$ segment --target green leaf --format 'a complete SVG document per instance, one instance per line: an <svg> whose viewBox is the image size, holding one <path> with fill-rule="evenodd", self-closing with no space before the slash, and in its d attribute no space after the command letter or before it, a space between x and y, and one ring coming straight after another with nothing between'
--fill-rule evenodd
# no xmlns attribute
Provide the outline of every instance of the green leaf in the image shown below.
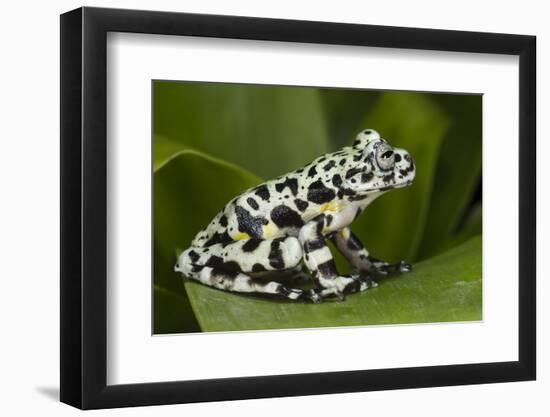
<svg viewBox="0 0 550 417"><path fill-rule="evenodd" d="M328 151L325 123L318 91L310 88L272 86L154 81L153 86L154 108L155 161L159 159L158 151L166 158L167 153L185 149L195 149L230 161L264 178L272 178L290 171L312 160Z"/></svg>
<svg viewBox="0 0 550 417"><path fill-rule="evenodd" d="M448 113L452 124L445 136L437 162L437 168L435 173L432 197L425 227L425 231L419 251L419 258L423 259L441 251L442 246L448 243L466 209L470 202L479 182L482 164L482 95L436 95L435 99L437 104Z"/></svg>
<svg viewBox="0 0 550 417"><path fill-rule="evenodd" d="M188 147L184 146L180 143L171 140L161 135L154 135L153 139L154 143L153 172L155 172L180 153L180 152L188 150L193 150Z"/></svg>
<svg viewBox="0 0 550 417"><path fill-rule="evenodd" d="M355 89L354 90L334 88L319 89L323 106L327 115L329 138L332 148L336 149L342 147L352 145L354 138L361 129L360 123L376 104L382 94L379 91Z"/></svg>
<svg viewBox="0 0 550 417"><path fill-rule="evenodd" d="M382 196L368 207L362 215L352 224L352 228L365 244L374 257L392 261L404 260L415 261L424 230L429 206L437 160L442 140L449 124L447 117L427 94L399 92L389 92L383 94L375 109L363 121L362 128L374 128L393 146L403 148L409 151L415 161L417 173L413 185L409 188L392 191Z"/></svg>
<svg viewBox="0 0 550 417"><path fill-rule="evenodd" d="M235 196L247 189L260 183L261 179L246 171L234 165L224 161L193 150L185 150L175 155L154 174L154 211L155 259L162 263L155 266L155 273L160 272L159 278L163 277L162 272L170 271L167 277L168 282L156 282L164 288L172 288L170 282L178 276L173 270L176 258L175 252L177 248L183 249L187 248L196 234Z"/></svg>
<svg viewBox="0 0 550 417"><path fill-rule="evenodd" d="M183 331L188 332L200 332L200 328L191 309L188 298L177 294L159 287L155 285L154 290L154 334L162 334L179 333Z"/></svg>
<svg viewBox="0 0 550 417"><path fill-rule="evenodd" d="M482 276L481 237L476 237L446 253L415 265L412 274L390 277L379 281L379 286L362 293L349 295L345 302L327 301L320 304L276 301L217 290L191 281L185 283L193 309L203 331L221 331L300 328L439 322L482 320Z"/></svg>
<svg viewBox="0 0 550 417"><path fill-rule="evenodd" d="M466 241L472 237L482 233L482 204L478 203L472 208L460 228L459 233L449 238L448 241L441 245L437 253L443 252Z"/></svg>
<svg viewBox="0 0 550 417"><path fill-rule="evenodd" d="M187 313L183 314L182 309L188 304L187 297L181 276L173 271L176 260L176 251L187 248L197 232L208 223L215 214L232 198L246 189L260 183L261 179L238 167L226 162L192 150L185 150L173 155L154 174L154 284L159 288L170 291L175 296L183 297L183 306L175 309L175 299L155 293L155 302L162 303L168 300L169 305L160 310L161 318L155 317L155 332L182 332L195 331L198 325L176 329L178 323L186 326L194 320L192 311L188 308ZM184 314L189 318L176 321L170 317Z"/></svg>

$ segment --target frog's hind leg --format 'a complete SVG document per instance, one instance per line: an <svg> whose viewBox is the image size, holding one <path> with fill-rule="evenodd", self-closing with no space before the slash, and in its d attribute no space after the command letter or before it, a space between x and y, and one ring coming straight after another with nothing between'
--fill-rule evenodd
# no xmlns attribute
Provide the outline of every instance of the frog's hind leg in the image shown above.
<svg viewBox="0 0 550 417"><path fill-rule="evenodd" d="M289 271L289 277L292 282L299 284L306 284L310 283L315 282L314 278L305 268L304 264L301 263Z"/></svg>
<svg viewBox="0 0 550 417"><path fill-rule="evenodd" d="M218 244L207 247L189 248L180 255L175 270L190 278L209 286L228 291L244 293L259 293L277 295L293 300L308 299L317 300L316 295L311 292L287 287L279 282L253 277L248 274L259 274L271 271L277 271L295 268L301 260L302 254L301 247L297 239L292 237L270 240L253 239L233 242L229 244Z"/></svg>
<svg viewBox="0 0 550 417"><path fill-rule="evenodd" d="M267 281L257 278L253 278L242 272L231 271L220 268L196 265L191 272L185 272L184 275L201 283L222 290L240 293L258 293L275 295L294 300L307 298L305 292L299 289L289 288L275 281Z"/></svg>

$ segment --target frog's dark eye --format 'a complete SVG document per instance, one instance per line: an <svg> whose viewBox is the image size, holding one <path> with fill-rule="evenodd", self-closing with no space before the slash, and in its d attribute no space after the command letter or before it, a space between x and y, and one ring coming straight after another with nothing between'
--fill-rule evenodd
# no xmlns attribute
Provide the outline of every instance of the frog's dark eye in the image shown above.
<svg viewBox="0 0 550 417"><path fill-rule="evenodd" d="M378 148L376 154L376 160L377 164L381 170L386 171L392 169L394 165L394 156L395 158L394 152L388 144L382 143Z"/></svg>

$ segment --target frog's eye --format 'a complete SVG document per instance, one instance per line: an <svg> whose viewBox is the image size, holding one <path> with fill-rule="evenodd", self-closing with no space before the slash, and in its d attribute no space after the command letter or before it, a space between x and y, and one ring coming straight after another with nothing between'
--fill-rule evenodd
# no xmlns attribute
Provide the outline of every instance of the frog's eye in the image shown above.
<svg viewBox="0 0 550 417"><path fill-rule="evenodd" d="M394 164L394 152L392 148L388 145L383 143L376 149L376 160L377 164L381 170L385 171L393 169Z"/></svg>

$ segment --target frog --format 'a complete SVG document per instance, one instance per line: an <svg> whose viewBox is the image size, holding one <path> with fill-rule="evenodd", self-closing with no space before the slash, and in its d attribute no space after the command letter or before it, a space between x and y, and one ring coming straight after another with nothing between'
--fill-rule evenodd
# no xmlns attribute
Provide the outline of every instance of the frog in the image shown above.
<svg viewBox="0 0 550 417"><path fill-rule="evenodd" d="M348 294L365 291L378 285L374 278L392 273L409 273L413 266L403 260L397 263L391 263L372 257L361 241L352 231L350 226L374 200L389 191L410 186L416 175L415 163L409 152L404 149L393 147L374 129L366 129L359 132L351 145L321 156L300 168L246 190L226 204L203 229L198 232L187 249L178 256L174 269L186 279L194 280L204 285L229 292L273 296L287 300L319 303L328 298L344 301ZM344 275L339 273L329 245L329 240L351 265L351 273ZM287 279L290 275L296 282L310 280L313 288L305 289Z"/></svg>

